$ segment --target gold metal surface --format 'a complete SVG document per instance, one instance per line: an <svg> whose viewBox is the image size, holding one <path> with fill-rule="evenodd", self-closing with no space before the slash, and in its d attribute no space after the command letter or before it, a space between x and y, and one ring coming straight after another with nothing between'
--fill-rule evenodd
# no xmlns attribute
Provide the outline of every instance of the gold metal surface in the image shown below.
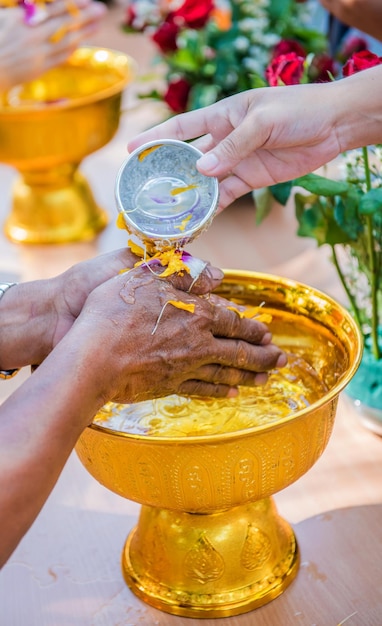
<svg viewBox="0 0 382 626"><path fill-rule="evenodd" d="M143 504L137 528L129 534L122 556L122 568L127 583L138 596L151 605L170 613L192 617L220 617L243 613L268 602L277 596L290 584L298 571L298 548L291 526L278 515L271 496L291 484L309 470L325 449L333 427L338 397L357 369L361 356L361 336L351 316L342 306L313 288L278 277L249 272L227 271L219 293L241 304L256 306L263 302L274 314L270 325L275 342L291 353L302 355L317 372L328 390L311 405L287 417L242 430L220 434L183 437L148 436L123 433L93 424L83 433L76 447L80 460L99 482L120 495Z"/></svg>
<svg viewBox="0 0 382 626"><path fill-rule="evenodd" d="M106 212L98 207L87 181L78 171L82 159L107 144L116 132L119 124L122 92L134 76L134 61L124 53L102 48L84 47L78 49L65 64L48 71L38 79L20 86L0 95L0 161L17 169L20 176L15 182L12 194L12 208L4 227L6 236L15 242L36 243L56 243L90 240L107 225L108 219Z"/></svg>

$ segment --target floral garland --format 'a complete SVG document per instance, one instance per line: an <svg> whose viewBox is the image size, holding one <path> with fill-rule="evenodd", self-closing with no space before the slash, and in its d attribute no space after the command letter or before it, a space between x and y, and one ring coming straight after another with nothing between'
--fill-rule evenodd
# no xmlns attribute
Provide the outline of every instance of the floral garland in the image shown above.
<svg viewBox="0 0 382 626"><path fill-rule="evenodd" d="M283 40L292 41L304 52L304 56L326 54L327 42L323 34L309 27L309 3L292 0L206 0L129 0L123 29L127 32L140 32L148 36L155 44L158 49L157 61L164 62L166 86L164 92L153 91L143 96L164 100L172 111L176 113L205 106L225 97L244 90L266 85L265 70L276 48Z"/></svg>

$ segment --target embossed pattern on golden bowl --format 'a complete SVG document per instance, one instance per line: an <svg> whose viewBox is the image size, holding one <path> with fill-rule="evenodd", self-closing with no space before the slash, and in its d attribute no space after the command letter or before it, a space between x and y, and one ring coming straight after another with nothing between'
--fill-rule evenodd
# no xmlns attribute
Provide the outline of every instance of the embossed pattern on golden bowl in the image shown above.
<svg viewBox="0 0 382 626"><path fill-rule="evenodd" d="M288 351L303 354L327 384L328 391L312 405L287 417L267 425L222 435L180 438L150 437L118 432L93 424L82 435L76 448L81 460L90 473L102 484L124 497L146 505L193 513L209 513L223 510L270 496L292 483L309 470L325 449L332 431L338 396L356 370L361 356L361 341L358 329L350 314L340 305L327 296L310 287L283 278L250 272L228 271L218 293L239 303L255 306L264 302L272 311L273 319L270 325L275 342ZM321 344L328 349L317 350L317 332ZM315 334L315 350L311 349L310 338Z"/></svg>
<svg viewBox="0 0 382 626"><path fill-rule="evenodd" d="M339 394L355 372L361 357L361 336L349 313L330 298L310 287L278 277L249 272L227 271L219 293L238 303L257 306L264 302L267 311L272 313L271 328L275 342L291 353L300 355L315 369L328 390L309 406L287 417L258 426L221 434L184 437L158 437L123 433L93 424L84 431L76 446L79 457L90 473L102 484L122 496L142 504L138 524L129 534L122 553L122 569L125 580L134 593L148 604L172 614L196 618L213 618L241 614L263 605L280 595L296 577L299 565L298 544L292 528L277 512L272 495L296 480L310 468L323 452L331 434Z"/></svg>

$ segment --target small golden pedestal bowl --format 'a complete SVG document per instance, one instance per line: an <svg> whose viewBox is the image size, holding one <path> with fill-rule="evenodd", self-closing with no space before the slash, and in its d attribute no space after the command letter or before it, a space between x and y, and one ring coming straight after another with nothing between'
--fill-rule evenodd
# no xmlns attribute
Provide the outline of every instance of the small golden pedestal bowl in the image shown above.
<svg viewBox="0 0 382 626"><path fill-rule="evenodd" d="M79 457L86 468L101 484L124 497L142 504L138 525L129 535L122 554L122 569L126 581L135 594L152 606L173 614L197 618L214 618L240 614L265 604L283 592L296 576L299 565L298 545L292 528L277 512L272 496L295 481L311 468L324 450L331 434L339 394L354 374L361 358L361 336L350 314L332 299L310 287L280 277L248 272L228 271L218 293L238 303L256 306L265 303L264 309L272 314L271 328L275 342L288 352L300 355L314 368L328 390L314 403L284 418L250 428L212 435L173 437L130 434L93 424L85 430L76 447Z"/></svg>
<svg viewBox="0 0 382 626"><path fill-rule="evenodd" d="M119 125L122 92L128 83L132 81L134 62L128 55L116 51L92 47L84 47L76 50L67 62L47 72L37 79L0 94L0 161L17 169L20 175L12 189L12 208L4 227L6 236L13 241L27 243L58 243L90 240L108 224L107 212L98 207L88 183L78 169L83 158L101 148L111 140Z"/></svg>

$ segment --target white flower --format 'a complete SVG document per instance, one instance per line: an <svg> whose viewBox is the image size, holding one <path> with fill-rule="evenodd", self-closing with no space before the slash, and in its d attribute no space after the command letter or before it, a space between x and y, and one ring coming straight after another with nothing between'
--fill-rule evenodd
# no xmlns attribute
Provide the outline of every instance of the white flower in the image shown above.
<svg viewBox="0 0 382 626"><path fill-rule="evenodd" d="M249 33L253 33L257 25L257 21L255 18L249 17L239 21L238 24L239 29L244 33L248 32Z"/></svg>
<svg viewBox="0 0 382 626"><path fill-rule="evenodd" d="M244 52L248 50L250 44L247 38L243 36L240 36L235 39L234 43L234 47L237 51L242 52Z"/></svg>
<svg viewBox="0 0 382 626"><path fill-rule="evenodd" d="M230 88L234 87L237 83L238 78L238 74L237 73L233 71L229 71L226 75L224 80L224 84L226 88Z"/></svg>
<svg viewBox="0 0 382 626"><path fill-rule="evenodd" d="M242 64L245 69L252 73L261 74L259 75L263 74L264 68L264 64L262 59L258 59L249 57L245 57L242 61Z"/></svg>

